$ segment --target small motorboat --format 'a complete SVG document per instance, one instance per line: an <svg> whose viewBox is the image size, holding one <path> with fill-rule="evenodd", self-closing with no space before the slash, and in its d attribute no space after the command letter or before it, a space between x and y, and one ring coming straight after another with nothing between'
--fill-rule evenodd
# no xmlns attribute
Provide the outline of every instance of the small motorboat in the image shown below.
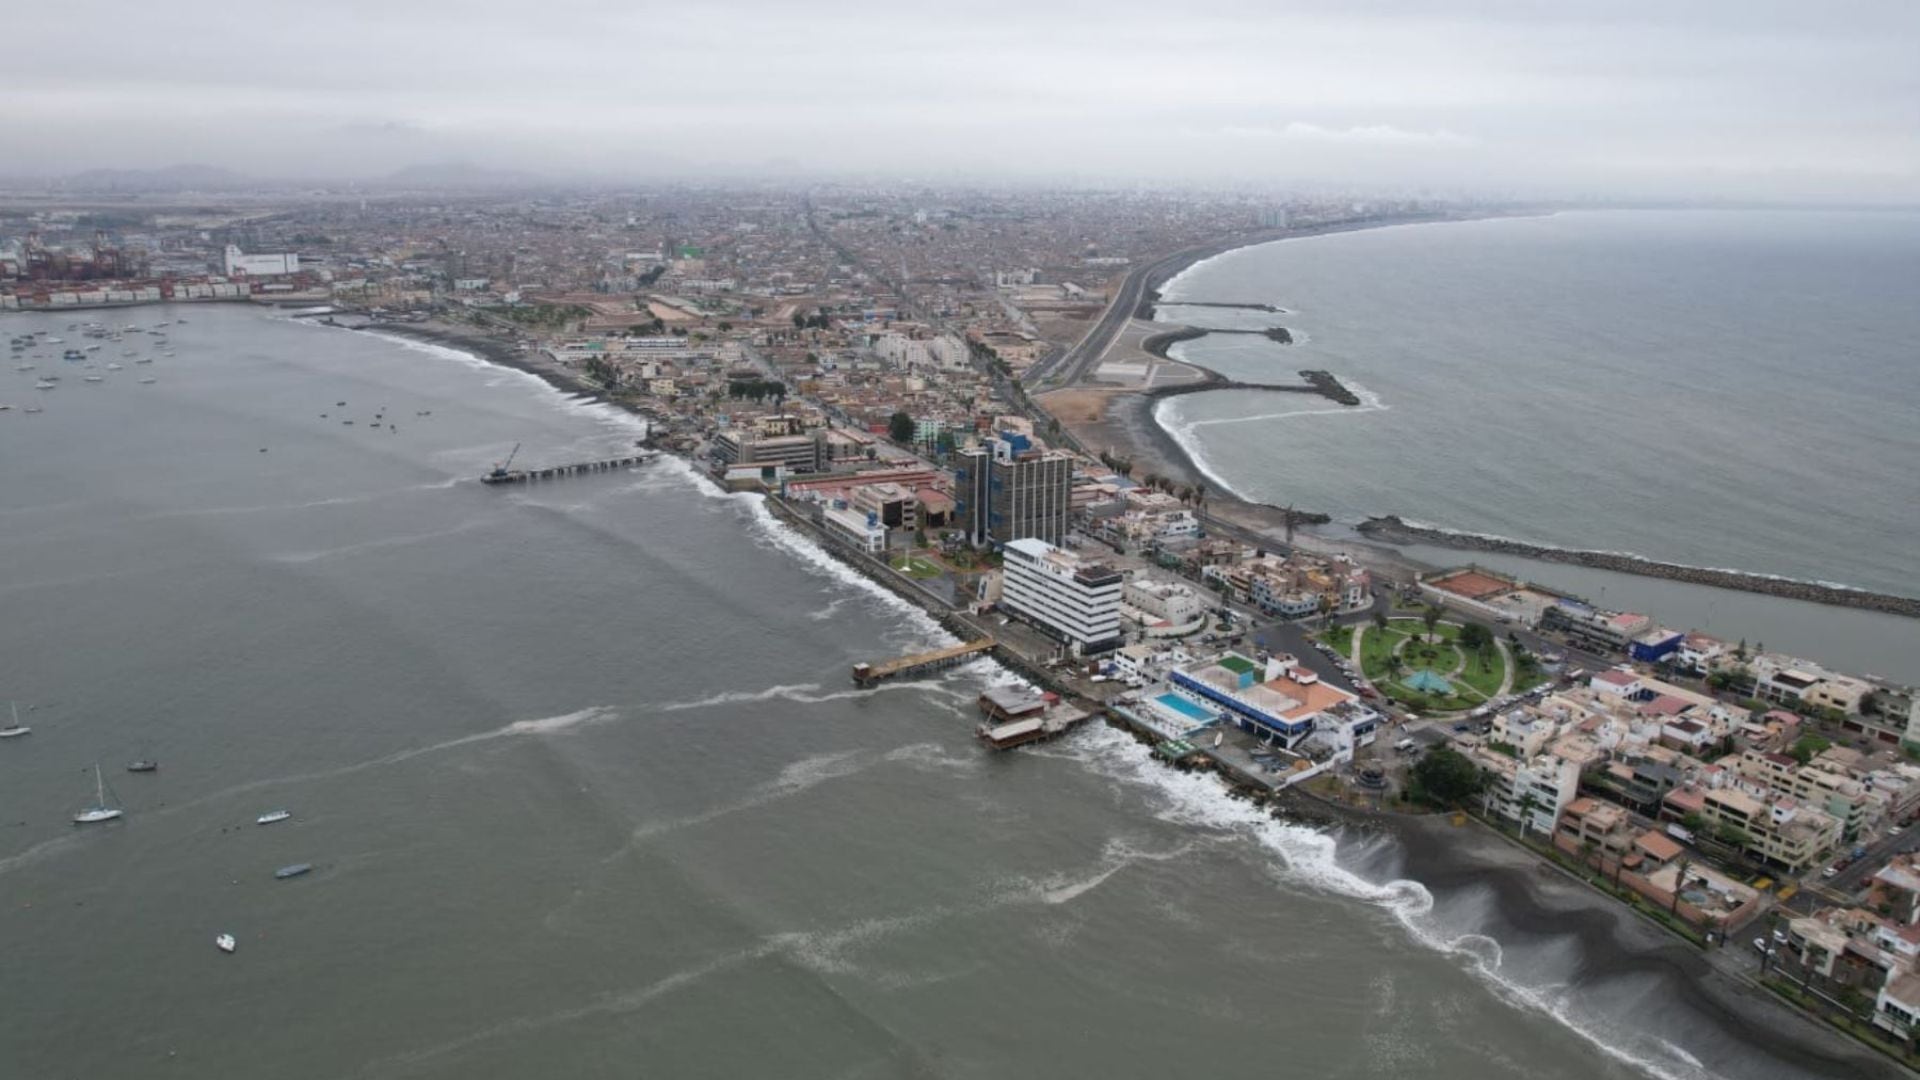
<svg viewBox="0 0 1920 1080"><path fill-rule="evenodd" d="M128 772L141 773L147 773L156 772L159 766L156 760L142 758L128 763L126 767Z"/></svg>
<svg viewBox="0 0 1920 1080"><path fill-rule="evenodd" d="M84 381L88 383L104 383L104 377L96 375L89 375L84 377Z"/></svg>
<svg viewBox="0 0 1920 1080"><path fill-rule="evenodd" d="M237 942L234 936L228 933L221 933L215 937L215 945L224 953L233 954L237 947Z"/></svg>
<svg viewBox="0 0 1920 1080"><path fill-rule="evenodd" d="M302 863L296 863L278 869L273 873L276 879L288 879L304 875L313 869L312 864Z"/></svg>
<svg viewBox="0 0 1920 1080"><path fill-rule="evenodd" d="M157 379L153 377L146 377L138 380L141 385L151 385L156 383Z"/></svg>
<svg viewBox="0 0 1920 1080"><path fill-rule="evenodd" d="M275 823L289 819L292 815L290 811L283 809L276 809L260 815L257 819L257 824L264 825Z"/></svg>

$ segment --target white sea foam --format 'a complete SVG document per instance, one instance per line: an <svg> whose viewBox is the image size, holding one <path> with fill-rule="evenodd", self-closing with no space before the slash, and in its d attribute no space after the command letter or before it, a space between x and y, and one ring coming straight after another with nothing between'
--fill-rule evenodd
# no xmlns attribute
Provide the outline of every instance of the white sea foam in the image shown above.
<svg viewBox="0 0 1920 1080"><path fill-rule="evenodd" d="M777 777L755 788L745 796L684 817L648 822L632 830L631 841L638 842L660 835L706 824L715 820L799 795L827 782L856 774L871 766L878 759L868 751L850 750L810 756L787 764ZM608 861L624 853L624 848L608 856Z"/></svg>
<svg viewBox="0 0 1920 1080"><path fill-rule="evenodd" d="M1203 427L1316 415L1354 415L1389 410L1389 406L1375 393L1356 383L1342 381L1362 403L1358 406L1331 405L1306 407L1259 414L1187 421L1181 417L1179 404L1185 397L1164 398L1154 406L1152 418L1182 450L1204 477L1216 488L1242 498L1247 497L1218 472L1214 462L1208 457L1204 443L1195 433Z"/></svg>
<svg viewBox="0 0 1920 1080"><path fill-rule="evenodd" d="M709 708L731 704L750 703L783 700L801 704L814 704L872 696L879 693L899 691L937 691L936 684L917 681L888 682L876 687L824 692L824 688L815 683L778 685L755 691L725 691L700 698L663 704L653 707L660 712L673 712Z"/></svg>
<svg viewBox="0 0 1920 1080"><path fill-rule="evenodd" d="M608 722L620 716L614 708L596 706L561 715L513 722L497 728L398 751L376 758L334 768L261 779L226 788L168 808L156 813L171 813L252 791L284 785L319 781L395 765L423 756L442 753L461 747L501 739L555 734L578 727Z"/></svg>
<svg viewBox="0 0 1920 1080"><path fill-rule="evenodd" d="M475 527L480 523L476 518L449 528L422 533L387 537L329 548L276 554L265 556L268 561L291 564L302 564L387 548L407 546L459 534Z"/></svg>
<svg viewBox="0 0 1920 1080"><path fill-rule="evenodd" d="M1038 891L1039 898L1047 905L1066 904L1095 889L1122 871L1141 862L1167 862L1183 857L1201 845L1199 840L1185 842L1166 852L1152 852L1135 848L1123 838L1110 838L1104 846L1102 863L1092 874L1075 879L1062 874L1042 883Z"/></svg>
<svg viewBox="0 0 1920 1080"><path fill-rule="evenodd" d="M1409 879L1373 882L1339 864L1335 839L1324 832L1276 820L1251 803L1231 798L1214 776L1166 769L1131 738L1105 727L1093 727L1068 742L1065 751L1103 775L1129 785L1153 789L1164 802L1157 816L1170 822L1247 837L1278 858L1273 870L1281 881L1367 902L1392 916L1415 941L1434 951L1457 958L1497 995L1514 1006L1553 1017L1615 1059L1668 1080L1697 1080L1714 1074L1678 1059L1657 1061L1622 1046L1622 1040L1574 1007L1576 998L1562 987L1525 986L1509 975L1499 942L1479 932L1450 934L1431 920L1435 899L1425 886Z"/></svg>

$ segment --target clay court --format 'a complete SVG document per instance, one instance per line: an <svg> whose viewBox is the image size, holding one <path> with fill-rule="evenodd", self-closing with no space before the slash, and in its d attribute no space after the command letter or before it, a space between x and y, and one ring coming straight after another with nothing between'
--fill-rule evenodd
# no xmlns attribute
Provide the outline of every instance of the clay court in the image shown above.
<svg viewBox="0 0 1920 1080"><path fill-rule="evenodd" d="M1475 570L1468 569L1442 578L1431 579L1426 583L1434 588L1472 600L1482 600L1511 591L1516 587L1513 583L1496 578Z"/></svg>

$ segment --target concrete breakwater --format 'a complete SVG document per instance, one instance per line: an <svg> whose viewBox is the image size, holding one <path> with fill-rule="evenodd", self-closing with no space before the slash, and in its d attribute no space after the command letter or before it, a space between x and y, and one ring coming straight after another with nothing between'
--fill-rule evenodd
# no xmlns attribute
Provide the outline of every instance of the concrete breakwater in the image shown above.
<svg viewBox="0 0 1920 1080"><path fill-rule="evenodd" d="M1330 371L1308 369L1297 372L1304 381L1298 384L1279 384L1232 380L1206 369L1202 369L1208 378L1200 382L1154 387L1142 392L1142 398L1155 402L1163 398L1203 392L1230 390L1249 390L1317 394L1345 406L1358 406L1362 404L1358 396L1342 384ZM1146 347L1152 352L1153 343L1149 342Z"/></svg>
<svg viewBox="0 0 1920 1080"><path fill-rule="evenodd" d="M1279 344L1290 345L1295 342L1290 330L1282 325L1261 330L1244 329L1182 327L1148 337L1142 341L1141 348L1160 359L1169 360L1167 349L1179 342L1197 339L1212 334L1260 335Z"/></svg>
<svg viewBox="0 0 1920 1080"><path fill-rule="evenodd" d="M1916 598L1724 569L1706 568L1660 561L1622 553L1552 547L1483 534L1463 533L1412 525L1393 515L1371 518L1357 527L1357 531L1370 539L1390 543L1419 543L1465 550L1514 555L1538 560L1581 566L1830 605L1856 608L1920 619L1920 598Z"/></svg>
<svg viewBox="0 0 1920 1080"><path fill-rule="evenodd" d="M1204 301L1166 301L1158 289L1149 289L1138 310L1140 318L1152 320L1161 305L1171 306L1247 310L1276 314L1286 313L1287 309L1271 304Z"/></svg>

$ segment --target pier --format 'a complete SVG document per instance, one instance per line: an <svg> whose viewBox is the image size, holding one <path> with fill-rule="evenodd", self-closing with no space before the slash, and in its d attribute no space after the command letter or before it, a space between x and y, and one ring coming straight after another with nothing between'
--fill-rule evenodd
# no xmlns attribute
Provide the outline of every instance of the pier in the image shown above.
<svg viewBox="0 0 1920 1080"><path fill-rule="evenodd" d="M955 665L994 648L996 643L992 638L982 638L977 640L877 663L862 663L854 665L851 676L856 685L866 688L893 677L919 674Z"/></svg>
<svg viewBox="0 0 1920 1080"><path fill-rule="evenodd" d="M481 482L492 485L527 483L599 472L612 471L644 464L652 460L653 455L634 456L530 469L510 469L503 466L481 476Z"/></svg>

